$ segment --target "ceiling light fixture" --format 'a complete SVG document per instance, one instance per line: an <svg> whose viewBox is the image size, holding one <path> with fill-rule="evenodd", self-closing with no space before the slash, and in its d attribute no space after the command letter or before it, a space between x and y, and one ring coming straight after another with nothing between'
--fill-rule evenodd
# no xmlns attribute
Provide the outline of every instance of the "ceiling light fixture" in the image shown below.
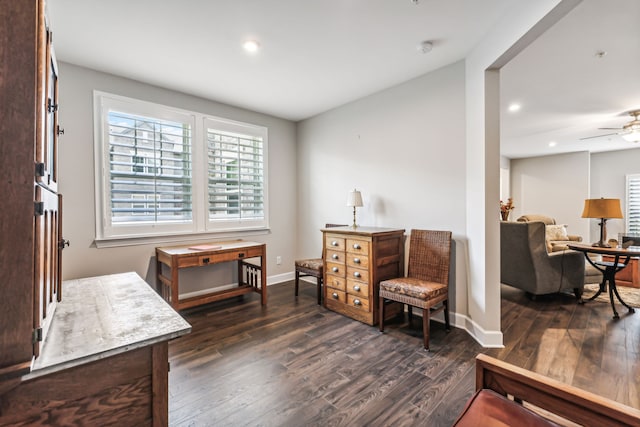
<svg viewBox="0 0 640 427"><path fill-rule="evenodd" d="M640 142L640 110L636 111L631 111L629 114L635 118L631 121L623 126L622 138L629 142Z"/></svg>
<svg viewBox="0 0 640 427"><path fill-rule="evenodd" d="M550 141L548 145L550 147L555 147L557 144L558 143L554 141Z"/></svg>
<svg viewBox="0 0 640 427"><path fill-rule="evenodd" d="M433 48L433 43L430 41L422 41L417 47L418 51L421 53L425 54L431 52L431 51Z"/></svg>
<svg viewBox="0 0 640 427"><path fill-rule="evenodd" d="M243 43L243 47L247 52L254 53L258 51L260 47L260 43L258 41L254 40L248 40Z"/></svg>
<svg viewBox="0 0 640 427"><path fill-rule="evenodd" d="M513 103L508 106L508 111L512 112L516 112L520 110L521 109L521 105L516 103Z"/></svg>
<svg viewBox="0 0 640 427"><path fill-rule="evenodd" d="M636 142L634 143L640 142L640 129L635 129L628 133L622 135L622 138L629 142Z"/></svg>

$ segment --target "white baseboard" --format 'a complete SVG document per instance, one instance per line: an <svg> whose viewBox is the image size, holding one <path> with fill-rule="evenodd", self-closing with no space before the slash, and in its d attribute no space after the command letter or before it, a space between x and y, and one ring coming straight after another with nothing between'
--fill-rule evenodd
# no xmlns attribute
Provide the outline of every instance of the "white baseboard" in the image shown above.
<svg viewBox="0 0 640 427"><path fill-rule="evenodd" d="M503 335L501 331L486 331L471 319L466 316L454 312L450 312L450 322L451 326L464 330L481 345L486 348L504 348L503 341ZM444 324L444 312L440 312L435 315L431 316L433 320ZM414 308L413 313L422 318L422 309Z"/></svg>

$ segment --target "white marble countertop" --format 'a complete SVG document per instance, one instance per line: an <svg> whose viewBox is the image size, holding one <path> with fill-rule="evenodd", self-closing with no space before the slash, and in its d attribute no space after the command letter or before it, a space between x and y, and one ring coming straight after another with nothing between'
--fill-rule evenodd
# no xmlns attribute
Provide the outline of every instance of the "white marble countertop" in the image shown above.
<svg viewBox="0 0 640 427"><path fill-rule="evenodd" d="M104 358L138 348L169 340L191 332L191 326L175 311L136 273L125 273L79 279L62 282L62 301L58 303L45 341L40 355L35 361L31 371L24 379L32 378Z"/></svg>

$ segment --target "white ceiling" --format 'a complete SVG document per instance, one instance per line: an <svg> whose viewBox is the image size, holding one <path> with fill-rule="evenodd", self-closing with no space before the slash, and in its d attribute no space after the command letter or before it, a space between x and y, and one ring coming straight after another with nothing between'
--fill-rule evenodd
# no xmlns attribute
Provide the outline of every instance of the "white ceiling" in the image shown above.
<svg viewBox="0 0 640 427"><path fill-rule="evenodd" d="M409 0L189 0L180 2L165 0L49 0L48 6L54 32L57 58L63 61L296 121L309 117L463 59L508 8L518 6L513 0L420 0L416 2ZM632 146L618 136L578 141L580 137L599 135L598 127L619 127L631 118L617 116L632 108L640 108L640 25L640 0L586 0L502 69L501 95L504 106L515 100L523 105L518 114L502 114L502 154L508 157L522 157L580 150L622 149ZM247 39L258 39L262 47L256 55L247 54L240 45ZM433 41L433 51L424 55L416 46L424 40ZM594 54L601 49L608 53L600 60ZM551 139L559 143L553 150L547 146Z"/></svg>
<svg viewBox="0 0 640 427"><path fill-rule="evenodd" d="M617 132L597 129L601 127L619 127L633 119L626 112L640 109L640 0L584 0L578 6L501 69L501 151L503 155L513 158L578 151L596 152L640 147L637 143L626 142L618 135L581 140L583 138ZM514 102L522 104L521 111L509 114L506 107ZM602 51L607 53L600 58L595 54ZM551 141L558 143L555 147L548 147Z"/></svg>

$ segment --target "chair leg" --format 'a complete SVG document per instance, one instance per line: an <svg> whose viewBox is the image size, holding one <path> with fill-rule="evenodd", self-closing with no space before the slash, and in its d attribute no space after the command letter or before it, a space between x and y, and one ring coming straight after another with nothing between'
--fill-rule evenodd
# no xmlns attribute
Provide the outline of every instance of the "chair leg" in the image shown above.
<svg viewBox="0 0 640 427"><path fill-rule="evenodd" d="M323 282L322 277L317 277L317 304L319 305L321 304L322 292L322 286Z"/></svg>
<svg viewBox="0 0 640 427"><path fill-rule="evenodd" d="M424 349L428 351L429 351L429 327L430 313L430 309L428 308L424 308L423 311L423 329Z"/></svg>
<svg viewBox="0 0 640 427"><path fill-rule="evenodd" d="M446 331L450 331L450 324L449 313L448 300L444 300L446 301L443 301L444 309L445 325Z"/></svg>
<svg viewBox="0 0 640 427"><path fill-rule="evenodd" d="M385 319L384 306L385 306L383 297L379 297L379 330L384 333L384 317Z"/></svg>
<svg viewBox="0 0 640 427"><path fill-rule="evenodd" d="M410 327L412 324L412 306L410 305L407 306L408 311L408 315L409 325ZM403 311L404 309L404 303L403 305Z"/></svg>
<svg viewBox="0 0 640 427"><path fill-rule="evenodd" d="M295 273L295 294L296 298L298 296L299 284L299 271L296 270Z"/></svg>

